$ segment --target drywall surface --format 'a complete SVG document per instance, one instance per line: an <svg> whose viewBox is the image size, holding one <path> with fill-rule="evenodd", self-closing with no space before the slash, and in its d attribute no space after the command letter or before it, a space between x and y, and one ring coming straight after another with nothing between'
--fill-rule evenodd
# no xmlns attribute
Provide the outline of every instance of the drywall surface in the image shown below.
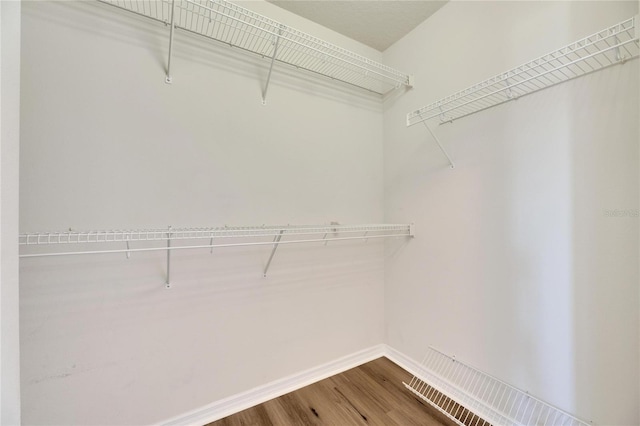
<svg viewBox="0 0 640 426"><path fill-rule="evenodd" d="M638 2L450 2L384 54L385 64L415 72L417 87L403 96L385 101L385 221L415 221L417 238L408 245L388 244L386 253L385 282L386 343L419 361L429 344L595 424L639 424L638 277L638 60L633 60L447 124L430 123L457 165L453 171L423 126L404 127L407 113L637 14Z"/></svg>
<svg viewBox="0 0 640 426"><path fill-rule="evenodd" d="M20 363L19 340L18 219L19 188L18 183L19 166L20 94L20 2L0 2L0 171L0 425L20 425Z"/></svg>
<svg viewBox="0 0 640 426"><path fill-rule="evenodd" d="M348 87L275 65L266 107L261 104L261 90L268 71L268 61L182 33L176 33L172 66L173 85L164 84L168 37L168 29L98 2L27 2L23 5L22 52L21 231L276 224L380 223L383 215L382 106L379 98ZM127 260L124 254L21 260L21 336L23 420L25 424L125 425L157 423L221 399L378 344L383 340L383 244L374 240L313 245L280 245L265 279L262 275L271 247L236 248L173 253L171 263L172 288L165 289L165 253L135 253ZM300 19L290 25L317 34L316 27ZM344 46L365 54L371 51L344 38ZM256 3L266 10L271 6L281 20L284 12L272 5Z"/></svg>

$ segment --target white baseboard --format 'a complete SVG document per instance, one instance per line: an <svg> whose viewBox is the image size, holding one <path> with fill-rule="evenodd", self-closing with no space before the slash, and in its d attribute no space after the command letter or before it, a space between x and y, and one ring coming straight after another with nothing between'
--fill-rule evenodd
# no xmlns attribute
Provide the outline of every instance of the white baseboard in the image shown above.
<svg viewBox="0 0 640 426"><path fill-rule="evenodd" d="M385 344L380 344L321 365L229 397L165 421L162 425L171 426L178 425L199 426L209 423L283 395L368 362L384 356L411 374L421 377L423 370L420 363L391 347ZM471 406L465 404L466 408L482 417L474 408L478 404L471 404ZM483 403L470 394L466 394L467 401L475 400L482 404ZM565 415L575 419L574 417L563 411L552 407ZM578 420L578 424L588 425L588 423Z"/></svg>
<svg viewBox="0 0 640 426"><path fill-rule="evenodd" d="M229 397L173 418L161 423L167 426L182 425L189 425L200 426L217 420L306 386L363 364L393 352L392 356L402 361L396 361L390 357L393 361L402 366L401 362L409 359L386 345L380 344L310 369Z"/></svg>
<svg viewBox="0 0 640 426"><path fill-rule="evenodd" d="M384 356L405 370L413 375L419 376L422 368L420 363L400 352L390 346L383 344L383 352Z"/></svg>

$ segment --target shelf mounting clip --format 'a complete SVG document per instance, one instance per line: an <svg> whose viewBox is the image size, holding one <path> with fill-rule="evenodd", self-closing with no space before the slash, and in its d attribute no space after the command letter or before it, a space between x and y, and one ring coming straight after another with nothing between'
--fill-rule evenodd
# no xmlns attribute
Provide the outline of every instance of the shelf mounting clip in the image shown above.
<svg viewBox="0 0 640 426"><path fill-rule="evenodd" d="M509 84L509 79L507 76L505 79L506 92L506 96L509 100L513 100L517 98L516 97L511 88L512 87L510 83Z"/></svg>

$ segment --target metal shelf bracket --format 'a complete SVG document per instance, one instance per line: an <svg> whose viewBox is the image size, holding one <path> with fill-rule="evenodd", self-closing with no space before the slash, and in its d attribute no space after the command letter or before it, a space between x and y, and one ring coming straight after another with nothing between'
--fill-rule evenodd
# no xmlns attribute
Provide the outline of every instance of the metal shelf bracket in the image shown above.
<svg viewBox="0 0 640 426"><path fill-rule="evenodd" d="M167 240L167 265L166 272L167 270L166 279L166 288L170 288L171 287L170 280L170 272L171 250L171 226L168 227Z"/></svg>
<svg viewBox="0 0 640 426"><path fill-rule="evenodd" d="M280 230L279 234L278 235L274 237L274 244L271 253L264 270L262 276L266 278L268 269L269 269L271 263L280 241L284 232L284 230Z"/></svg>
<svg viewBox="0 0 640 426"><path fill-rule="evenodd" d="M445 149L440 141L429 126L428 125L426 121L422 121L422 122L430 134L437 144L439 148L445 157L446 157L450 164L450 168L453 169L455 168L455 165L453 161Z"/></svg>
<svg viewBox="0 0 640 426"><path fill-rule="evenodd" d="M278 30L278 34L275 38L273 43L274 49L270 64L266 82L264 88L262 92L262 105L266 105L267 94L272 73L275 60L276 60L280 38L282 33L282 24Z"/></svg>
<svg viewBox="0 0 640 426"><path fill-rule="evenodd" d="M175 25L175 0L172 0L171 5L171 15L170 28L169 45L167 67L167 71L165 79L165 83L170 84L172 83L171 70L171 64L173 44Z"/></svg>

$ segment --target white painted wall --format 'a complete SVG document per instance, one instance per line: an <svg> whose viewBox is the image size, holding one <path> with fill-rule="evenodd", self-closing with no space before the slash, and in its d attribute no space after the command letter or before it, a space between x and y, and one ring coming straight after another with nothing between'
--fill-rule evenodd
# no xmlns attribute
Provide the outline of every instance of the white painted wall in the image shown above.
<svg viewBox="0 0 640 426"><path fill-rule="evenodd" d="M20 108L20 21L21 3L17 1L0 1L0 232L0 425L20 425L20 362L19 339L18 222L18 196Z"/></svg>
<svg viewBox="0 0 640 426"><path fill-rule="evenodd" d="M328 247L280 247L267 280L260 277L270 250L262 248L174 254L172 266L173 289L164 290L164 256L149 254L21 261L21 331L23 423L28 424L139 424L159 421L384 341L418 360L429 343L597 424L637 424L639 391L638 219L604 217L604 210L638 208L638 60L597 73L435 129L458 163L453 172L421 126L404 128L405 113L638 12L636 2L452 2L383 55L387 64L416 73L417 88L386 100L384 118L378 101L357 91L288 70L275 70L267 108L259 103L267 63L178 33L172 87L164 84L167 30L93 2L29 2L23 6L20 225L22 231L128 227L328 223L417 222L418 237L409 244L389 243L384 264L381 244L333 244ZM249 2L248 7L379 60L381 54L262 2Z"/></svg>
<svg viewBox="0 0 640 426"><path fill-rule="evenodd" d="M164 83L168 30L96 2L27 2L22 9L22 111L20 227L22 231L187 226L342 223L379 223L383 218L382 105L379 99L341 85L275 66L267 107L261 105L260 94L268 63L178 32L176 39L172 86ZM21 261L21 331L23 422L27 424L145 424L159 422L223 398L383 342L383 244L374 242L279 247L266 280L261 274L270 252L268 246L173 254L171 290L164 289L164 254L107 255ZM293 27L340 40L342 45L370 56L374 51L289 15ZM265 3L256 3L254 7L279 19L287 13Z"/></svg>
<svg viewBox="0 0 640 426"><path fill-rule="evenodd" d="M638 140L638 59L442 126L430 122L458 165L452 170L422 125L405 128L406 113L639 13L637 2L450 2L384 54L385 64L416 73L417 87L409 93L385 102L385 222L415 221L418 237L409 245L388 244L385 266L386 343L419 361L429 344L596 424L639 424L639 392L638 217L605 217L605 210L639 209Z"/></svg>

